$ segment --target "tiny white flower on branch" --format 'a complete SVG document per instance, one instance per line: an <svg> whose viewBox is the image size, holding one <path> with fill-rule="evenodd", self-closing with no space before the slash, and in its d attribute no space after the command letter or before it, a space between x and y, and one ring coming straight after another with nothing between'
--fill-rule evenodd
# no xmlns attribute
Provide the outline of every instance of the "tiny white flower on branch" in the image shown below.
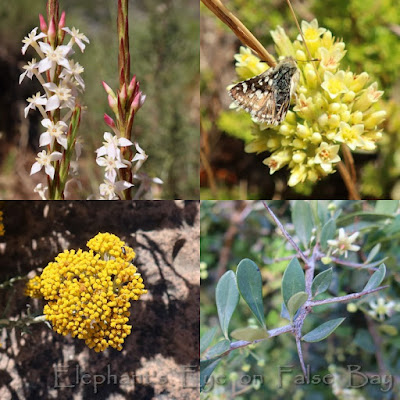
<svg viewBox="0 0 400 400"><path fill-rule="evenodd" d="M54 93L54 95L49 98L46 105L46 111L51 111L58 108L68 108L73 109L75 105L75 99L71 93L71 89L62 84L61 83L58 87L54 82L50 82L43 85L45 88Z"/></svg>
<svg viewBox="0 0 400 400"><path fill-rule="evenodd" d="M344 254L346 259L349 251L356 251L360 250L360 246L352 244L357 238L359 236L359 232L354 232L351 236L347 236L344 229L340 227L339 231L339 235L337 239L335 240L328 240L327 242L330 246L335 247L335 249L332 254L339 252L340 255Z"/></svg>
<svg viewBox="0 0 400 400"><path fill-rule="evenodd" d="M39 147L45 146L50 144L52 147L55 140L65 149L67 149L67 138L65 133L68 129L68 125L63 121L59 121L55 124L49 119L45 119L40 123L47 128L47 131L41 134L39 141Z"/></svg>
<svg viewBox="0 0 400 400"><path fill-rule="evenodd" d="M30 109L36 110L36 106L37 107L41 113L43 117L43 118L47 118L47 116L42 106L47 104L47 99L45 95L41 95L40 92L35 93L37 94L27 99L28 103L29 103L27 107L25 107L24 112L25 118L26 118Z"/></svg>
<svg viewBox="0 0 400 400"><path fill-rule="evenodd" d="M47 153L46 150L44 150L38 153L38 157L36 157L36 161L32 166L31 170L30 175L32 175L38 172L44 167L45 168L45 172L53 181L54 177L55 169L51 163L55 161L61 160L62 156L63 155L59 152L54 152L50 154Z"/></svg>
<svg viewBox="0 0 400 400"><path fill-rule="evenodd" d="M40 39L47 36L46 34L42 32L37 35L36 34L38 27L36 27L21 41L25 44L22 48L22 54L25 54L29 46L32 46L38 53L43 58L43 54L36 42Z"/></svg>
<svg viewBox="0 0 400 400"><path fill-rule="evenodd" d="M77 44L81 51L83 53L86 46L83 42L84 41L89 44L90 42L88 38L82 33L78 32L80 31L74 27L71 29L67 27L61 28L70 35L71 35L71 39L68 45L71 46L75 43Z"/></svg>

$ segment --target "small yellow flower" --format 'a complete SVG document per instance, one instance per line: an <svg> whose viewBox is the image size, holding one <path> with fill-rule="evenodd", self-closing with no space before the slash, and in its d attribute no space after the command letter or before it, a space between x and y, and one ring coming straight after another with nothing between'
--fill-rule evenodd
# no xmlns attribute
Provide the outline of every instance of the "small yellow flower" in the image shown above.
<svg viewBox="0 0 400 400"><path fill-rule="evenodd" d="M325 71L324 78L324 82L320 86L327 92L331 99L335 99L339 95L348 91L348 89L345 83L345 72L341 70L334 74L329 71Z"/></svg>
<svg viewBox="0 0 400 400"><path fill-rule="evenodd" d="M337 141L346 143L350 149L354 150L357 146L364 147L364 142L361 136L364 130L364 125L360 124L350 126L350 125L342 121L339 126L339 131L335 138Z"/></svg>
<svg viewBox="0 0 400 400"><path fill-rule="evenodd" d="M320 165L323 170L328 173L332 171L332 164L340 161L340 158L338 154L340 147L339 145L330 145L326 142L322 142L317 152L314 162Z"/></svg>
<svg viewBox="0 0 400 400"><path fill-rule="evenodd" d="M268 65L264 62L260 61L260 59L254 55L252 53L250 49L242 46L240 48L240 53L235 55L234 57L236 61L236 71L238 75L241 79L247 79L255 75L258 75L268 69Z"/></svg>
<svg viewBox="0 0 400 400"><path fill-rule="evenodd" d="M302 21L301 25L301 29L303 33L305 39L307 43L312 42L316 42L320 40L321 35L325 33L327 29L323 28L319 28L317 19L314 19L309 23L305 21ZM299 33L297 40L302 41L302 37Z"/></svg>
<svg viewBox="0 0 400 400"><path fill-rule="evenodd" d="M372 308L368 312L370 315L376 318L377 316L382 322L385 318L385 315L389 316L389 317L394 313L396 304L394 301L390 301L386 303L386 301L383 297L379 297L377 301L378 302L373 301L369 301L369 306Z"/></svg>

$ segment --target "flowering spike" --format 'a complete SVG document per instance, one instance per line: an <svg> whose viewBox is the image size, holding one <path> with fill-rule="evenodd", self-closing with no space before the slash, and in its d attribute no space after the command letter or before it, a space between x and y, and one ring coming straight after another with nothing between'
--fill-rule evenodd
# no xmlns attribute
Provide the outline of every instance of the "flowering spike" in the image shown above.
<svg viewBox="0 0 400 400"><path fill-rule="evenodd" d="M47 24L42 14L39 14L40 26L41 31L46 34L47 34L48 29Z"/></svg>

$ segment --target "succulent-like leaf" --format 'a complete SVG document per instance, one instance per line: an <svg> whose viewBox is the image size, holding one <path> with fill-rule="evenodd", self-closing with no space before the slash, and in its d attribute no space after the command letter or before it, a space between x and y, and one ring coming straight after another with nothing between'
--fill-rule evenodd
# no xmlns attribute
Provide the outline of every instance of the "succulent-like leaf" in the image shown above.
<svg viewBox="0 0 400 400"><path fill-rule="evenodd" d="M328 289L330 284L332 280L332 268L330 268L318 274L313 280L311 288L312 294L313 297L319 294L324 292Z"/></svg>
<svg viewBox="0 0 400 400"><path fill-rule="evenodd" d="M324 323L319 326L302 337L302 340L308 342L316 342L320 341L324 339L332 333L345 319L346 318L339 318L337 319L331 320Z"/></svg>
<svg viewBox="0 0 400 400"><path fill-rule="evenodd" d="M284 302L287 308L289 299L295 294L299 292L305 291L305 279L303 270L297 258L293 258L290 262L283 275L282 282L282 294Z"/></svg>

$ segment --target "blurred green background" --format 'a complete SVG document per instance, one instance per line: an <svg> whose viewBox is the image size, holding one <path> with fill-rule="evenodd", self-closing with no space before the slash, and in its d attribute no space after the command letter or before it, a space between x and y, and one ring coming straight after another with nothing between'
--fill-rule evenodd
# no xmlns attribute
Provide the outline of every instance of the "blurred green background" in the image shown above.
<svg viewBox="0 0 400 400"><path fill-rule="evenodd" d="M300 198L347 199L347 193L339 172L331 175L314 185L305 183L292 188L287 187L288 174L285 168L270 176L268 167L261 163L267 156L267 152L260 155L244 153L244 147L251 138L251 119L229 110L230 99L225 88L237 79L234 69L234 54L238 52L241 43L228 28L219 21L203 4L201 10L201 117L203 158L201 168L201 199L223 199ZM400 17L398 0L292 0L292 4L299 20L310 20L317 18L319 26L329 29L335 37L344 39L347 52L341 63L341 69L350 68L354 73L368 72L372 81L378 81L379 90L384 90L383 106L387 113L387 118L383 125L383 138L378 144L378 152L371 154L354 154L362 198L389 198L400 199L400 60ZM224 3L272 54L276 54L270 33L278 25L282 26L293 41L298 35L298 30L285 0L229 0Z"/></svg>
<svg viewBox="0 0 400 400"><path fill-rule="evenodd" d="M142 0L129 2L129 15L131 66L131 75L136 74L147 100L135 118L133 136L149 156L141 170L152 177L156 176L164 180L164 185L153 187L153 198L198 198L199 185L198 181L199 169L198 153L199 143L199 56L198 52L199 34L199 5L195 0ZM38 23L38 13L45 14L46 0L16 0L11 2L1 1L0 6L0 199L22 199L37 198L33 191L37 183L44 180L44 174L38 174L30 179L29 172L38 148L39 136L42 131L38 114L31 111L27 120L22 116L26 98L41 89L36 80L25 79L22 85L17 84L23 65L37 54L31 49L25 56L21 55L22 40ZM84 143L84 153L80 162L81 198L98 193L98 186L102 181L103 170L95 162L95 149L102 145L104 131L111 129L103 121L103 113L112 114L108 106L106 94L101 84L103 79L116 91L118 81L116 21L117 11L117 0L60 0L60 12L66 10L66 26L77 28L91 40L83 55L77 47L73 58L86 68L83 76L86 86L83 103L88 108L83 115L79 133Z"/></svg>
<svg viewBox="0 0 400 400"><path fill-rule="evenodd" d="M348 232L361 231L356 243L362 247L358 253L350 252L347 261L358 263L364 262L374 246L381 242L380 250L375 255L374 262L388 256L385 262L388 271L382 284L391 286L376 295L369 296L366 305L380 297L395 302L397 311L380 321L373 320L374 333L369 325L365 313L359 309L352 313L347 310L347 303L336 303L316 307L304 322L303 335L322 323L335 318L346 317L345 322L330 336L321 342L302 344L305 363L310 366L310 377L337 374L336 385L318 384L295 384L295 379L301 372L295 341L292 335L284 334L242 349L233 351L218 364L201 396L202 400L248 399L257 400L373 400L396 400L400 395L400 219L399 211L388 213L392 218L373 217L378 208L375 201L336 201L318 201L318 209L341 211L337 227L345 227ZM282 275L295 252L273 223L261 201L201 201L201 280L200 315L201 337L215 327L217 332L211 345L218 343L223 337L219 323L215 299L216 286L221 276L228 270L236 271L237 266L242 259L249 258L257 264L261 273L265 323L269 330L288 324L280 315L282 298L281 291ZM371 274L366 271L333 264L333 278L326 297L340 296L361 291ZM348 365L361 365L361 373L379 374L384 370L393 377L393 387L385 392L381 391L379 384L367 384L353 391L347 390L349 380ZM229 332L250 326L260 326L242 297L229 324ZM295 241L299 243L291 217L291 201L269 201L268 204ZM282 374L282 388L279 379L279 366L292 366L292 373ZM316 274L329 267L317 262ZM372 337L372 333L381 341L378 349ZM380 354L383 365L377 363L376 354Z"/></svg>

